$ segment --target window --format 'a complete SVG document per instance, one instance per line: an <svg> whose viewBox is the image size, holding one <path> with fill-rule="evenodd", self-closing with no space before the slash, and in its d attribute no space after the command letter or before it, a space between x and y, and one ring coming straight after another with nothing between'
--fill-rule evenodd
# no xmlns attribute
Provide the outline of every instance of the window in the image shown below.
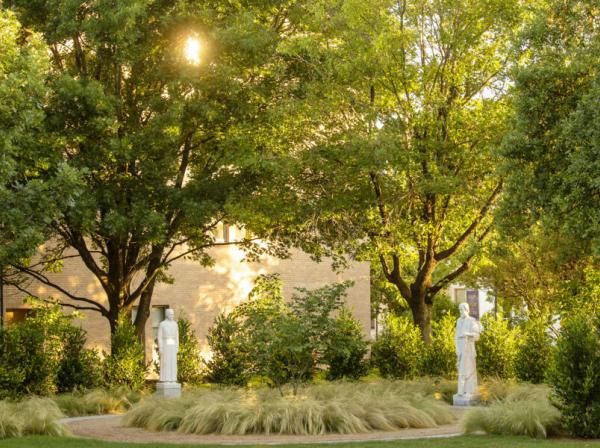
<svg viewBox="0 0 600 448"><path fill-rule="evenodd" d="M230 241L230 226L221 221L213 228L212 232L215 242L219 243L228 242Z"/></svg>
<svg viewBox="0 0 600 448"><path fill-rule="evenodd" d="M454 302L458 304L466 302L467 297L466 296L466 289L464 288L457 288L455 289L454 290Z"/></svg>
<svg viewBox="0 0 600 448"><path fill-rule="evenodd" d="M479 308L479 290L468 290L466 293L466 300L469 305L470 312L469 314L476 319L480 319Z"/></svg>
<svg viewBox="0 0 600 448"><path fill-rule="evenodd" d="M16 323L23 322L27 316L31 314L32 310L24 308L7 308L5 314L5 324L10 325Z"/></svg>

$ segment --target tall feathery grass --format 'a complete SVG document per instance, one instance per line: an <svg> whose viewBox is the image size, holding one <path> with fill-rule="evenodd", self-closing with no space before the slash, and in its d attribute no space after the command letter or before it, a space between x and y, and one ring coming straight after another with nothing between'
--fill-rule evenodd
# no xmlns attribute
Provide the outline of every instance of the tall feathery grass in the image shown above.
<svg viewBox="0 0 600 448"><path fill-rule="evenodd" d="M539 438L545 438L550 435L559 433L561 429L561 414L549 401L549 389L545 386L523 385L513 385L504 398L500 399L489 406L472 410L467 413L463 422L465 433L470 433L482 431L488 434L509 435L522 435Z"/></svg>
<svg viewBox="0 0 600 448"><path fill-rule="evenodd" d="M491 404L495 402L504 400L512 393L524 386L521 384L517 383L513 380L502 379L497 377L486 377L484 381L479 385L480 399L482 404Z"/></svg>
<svg viewBox="0 0 600 448"><path fill-rule="evenodd" d="M47 398L32 397L19 402L0 401L0 439L30 435L68 436L71 433L58 421L64 416L55 402Z"/></svg>
<svg viewBox="0 0 600 448"><path fill-rule="evenodd" d="M114 414L123 413L130 409L132 405L140 400L143 395L139 392L132 392L130 389L123 387L112 389L96 389L84 392L77 391L70 393L58 395L53 398L63 413L71 417L79 416L105 414Z"/></svg>
<svg viewBox="0 0 600 448"><path fill-rule="evenodd" d="M183 433L240 435L245 434L284 434L307 435L334 433L363 433L382 430L388 431L406 428L427 428L454 422L453 412L446 403L422 392L417 386L408 382L382 382L374 384L354 383L339 383L308 386L300 389L296 396L283 396L277 391L270 389L243 390L239 389L189 390L179 399L148 398L132 408L124 417L125 425L160 431L178 431Z"/></svg>

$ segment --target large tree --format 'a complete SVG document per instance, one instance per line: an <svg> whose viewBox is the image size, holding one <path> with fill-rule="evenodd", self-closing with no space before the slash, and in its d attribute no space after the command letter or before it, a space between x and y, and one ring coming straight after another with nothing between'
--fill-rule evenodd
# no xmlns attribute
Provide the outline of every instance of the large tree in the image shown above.
<svg viewBox="0 0 600 448"><path fill-rule="evenodd" d="M517 1L476 0L348 1L318 2L312 6L314 27L295 42L304 52L303 64L313 78L305 81L305 101L295 102L294 121L285 126L296 143L290 157L284 158L281 185L278 191L280 219L289 225L280 235L318 255L348 255L380 264L386 280L395 286L409 306L426 342L430 338L432 306L436 295L468 269L492 226L491 212L502 190L502 178L496 171L496 150L506 129L507 104L505 100L511 41L522 17ZM255 197L267 204L273 204L266 189Z"/></svg>
<svg viewBox="0 0 600 448"><path fill-rule="evenodd" d="M120 313L129 313L134 305L139 306L135 324L141 335L147 319L155 284L168 279L167 268L174 260L186 256L210 265L208 249L218 244L211 232L218 223L235 221L236 202L248 199L261 172L260 154L266 150L262 141L269 128L263 117L285 94L285 59L278 52L278 44L295 30L293 1L242 2L147 0L124 1L14 0L15 11L26 26L41 33L51 52L51 72L48 78L49 95L45 100L45 135L41 141L48 156L60 160L79 173L84 182L81 194L62 208L62 217L52 220L53 240L43 259L34 266L18 265L19 270L46 284L58 288L67 299L64 305L98 312L107 319L113 333ZM106 303L72 293L35 267L57 267L65 257L76 256L97 279L108 297Z"/></svg>
<svg viewBox="0 0 600 448"><path fill-rule="evenodd" d="M13 13L0 9L0 97L0 271L0 275L6 275L5 267L12 263L20 261L32 255L38 245L44 242L48 235L48 223L59 213L58 204L64 200L70 200L76 193L77 176L64 165L51 163L45 155L42 147L37 140L43 127L44 114L43 104L46 93L45 78L49 68L47 49L40 36L22 29Z"/></svg>
<svg viewBox="0 0 600 448"><path fill-rule="evenodd" d="M594 0L554 0L538 12L536 20L524 35L520 46L523 51L522 63L515 72L514 104L515 116L511 133L504 150L507 175L507 193L502 212L514 218L521 217L518 223L523 229L538 223L575 241L580 255L597 255L600 245L600 114L598 106L600 98L600 34L598 30L598 14L600 3Z"/></svg>

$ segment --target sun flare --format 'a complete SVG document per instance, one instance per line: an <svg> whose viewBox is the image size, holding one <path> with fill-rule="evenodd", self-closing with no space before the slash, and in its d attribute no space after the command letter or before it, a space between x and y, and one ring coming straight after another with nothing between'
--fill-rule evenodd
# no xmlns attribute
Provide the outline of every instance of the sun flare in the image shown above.
<svg viewBox="0 0 600 448"><path fill-rule="evenodd" d="M200 59L200 51L201 47L200 40L195 37L188 37L185 42L184 49L184 55L187 62L191 64L196 65L200 64L201 60Z"/></svg>

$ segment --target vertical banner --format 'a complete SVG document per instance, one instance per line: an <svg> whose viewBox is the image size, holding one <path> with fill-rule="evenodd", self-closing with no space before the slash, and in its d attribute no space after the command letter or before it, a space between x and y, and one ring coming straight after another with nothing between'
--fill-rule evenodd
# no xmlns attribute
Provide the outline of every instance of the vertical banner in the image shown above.
<svg viewBox="0 0 600 448"><path fill-rule="evenodd" d="M479 290L466 290L466 302L468 303L470 311L470 316L478 319L480 318L479 311Z"/></svg>

